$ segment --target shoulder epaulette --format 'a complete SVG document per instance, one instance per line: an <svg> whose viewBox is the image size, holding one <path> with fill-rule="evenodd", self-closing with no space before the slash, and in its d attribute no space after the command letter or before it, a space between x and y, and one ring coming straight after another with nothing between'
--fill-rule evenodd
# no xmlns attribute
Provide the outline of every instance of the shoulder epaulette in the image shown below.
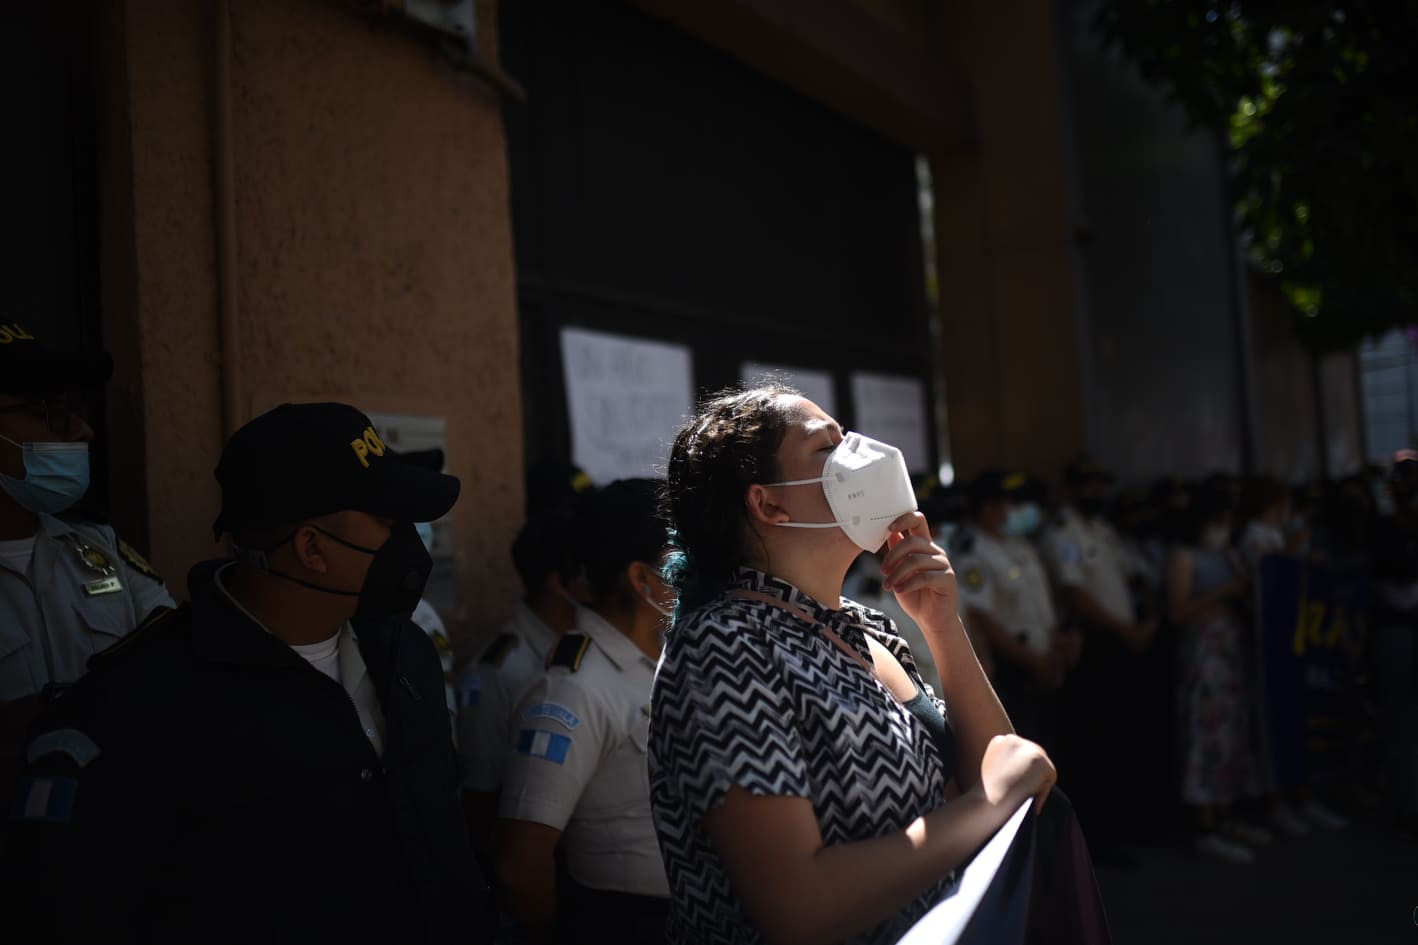
<svg viewBox="0 0 1418 945"><path fill-rule="evenodd" d="M518 642L518 638L513 633L501 633L485 648L480 659L480 663L500 666Z"/></svg>
<svg viewBox="0 0 1418 945"><path fill-rule="evenodd" d="M132 569L159 583L163 583L161 576L142 555L126 542L120 538L117 542L119 554Z"/></svg>
<svg viewBox="0 0 1418 945"><path fill-rule="evenodd" d="M564 634L549 654L546 663L546 668L559 667L567 668L573 673L578 671L584 657L592 642L590 637L582 634L572 633Z"/></svg>
<svg viewBox="0 0 1418 945"><path fill-rule="evenodd" d="M167 626L169 619L183 610L183 608L173 609L165 607L160 607L147 616L135 629L108 648L93 655L89 660L90 667L109 662L125 653L131 652L140 648L140 642L155 639L159 636L158 628Z"/></svg>

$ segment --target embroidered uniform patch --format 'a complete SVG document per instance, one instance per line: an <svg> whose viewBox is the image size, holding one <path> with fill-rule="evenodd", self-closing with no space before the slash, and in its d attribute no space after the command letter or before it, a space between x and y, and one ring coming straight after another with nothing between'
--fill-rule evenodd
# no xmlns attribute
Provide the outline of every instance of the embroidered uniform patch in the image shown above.
<svg viewBox="0 0 1418 945"><path fill-rule="evenodd" d="M973 590L978 590L984 586L984 578L982 572L976 568L972 568L966 572L965 578L967 586Z"/></svg>
<svg viewBox="0 0 1418 945"><path fill-rule="evenodd" d="M71 728L64 728L43 733L32 740L27 747L27 761L32 764L40 758L50 754L64 754L79 768L85 767L101 754L99 746L84 732Z"/></svg>
<svg viewBox="0 0 1418 945"><path fill-rule="evenodd" d="M515 748L517 753L543 759L559 765L564 763L572 743L570 737L542 729L529 729L520 729Z"/></svg>
<svg viewBox="0 0 1418 945"><path fill-rule="evenodd" d="M542 718L553 720L563 724L568 730L573 730L581 724L579 717L566 707L553 703L542 703L532 706L523 712L522 718L526 721Z"/></svg>
<svg viewBox="0 0 1418 945"><path fill-rule="evenodd" d="M118 542L118 551L131 568L162 584L162 579L160 575L142 555L120 538Z"/></svg>
<svg viewBox="0 0 1418 945"><path fill-rule="evenodd" d="M11 815L12 819L31 822L68 823L71 819L78 783L76 779L65 777L26 777L20 779L13 809Z"/></svg>
<svg viewBox="0 0 1418 945"><path fill-rule="evenodd" d="M477 706L480 701L480 680L474 676L460 681L457 688L457 703L459 707L470 707Z"/></svg>

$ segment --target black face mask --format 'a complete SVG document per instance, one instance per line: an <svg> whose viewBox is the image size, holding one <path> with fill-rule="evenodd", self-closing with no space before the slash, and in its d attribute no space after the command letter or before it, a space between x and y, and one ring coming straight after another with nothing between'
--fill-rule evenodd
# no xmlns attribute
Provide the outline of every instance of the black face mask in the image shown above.
<svg viewBox="0 0 1418 945"><path fill-rule="evenodd" d="M1107 504L1106 498L1098 497L1085 497L1078 500L1078 508L1081 514L1089 518L1095 518L1102 517L1106 510Z"/></svg>
<svg viewBox="0 0 1418 945"><path fill-rule="evenodd" d="M412 522L403 522L393 526L389 539L377 550L359 595L356 617L375 619L394 616L409 617L419 604L432 569L432 558Z"/></svg>
<svg viewBox="0 0 1418 945"><path fill-rule="evenodd" d="M320 586L268 568L263 569L271 574L312 589L341 596L357 597L359 601L355 616L364 621L398 616L409 617L418 605L432 569L432 559L412 523L402 522L393 526L389 537L383 545L374 549L355 544L313 525L322 534L345 547L374 557L360 591L350 591Z"/></svg>

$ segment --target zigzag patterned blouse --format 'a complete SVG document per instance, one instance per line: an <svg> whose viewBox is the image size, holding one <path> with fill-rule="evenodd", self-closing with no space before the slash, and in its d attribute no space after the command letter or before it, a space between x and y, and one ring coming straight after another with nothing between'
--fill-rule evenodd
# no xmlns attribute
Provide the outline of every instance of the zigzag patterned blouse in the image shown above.
<svg viewBox="0 0 1418 945"><path fill-rule="evenodd" d="M757 795L806 797L812 802L825 844L840 844L894 833L943 803L954 759L944 759L926 727L860 666L802 617L766 602L725 596L686 616L667 635L652 694L649 757L652 808L671 892L669 940L677 945L755 945L764 941L733 893L727 872L699 822L736 785ZM746 567L738 572L737 588L776 596L831 628L869 663L868 632L893 653L920 690L928 692L907 646L888 617L850 601L840 610L827 609L789 583ZM944 879L882 925L846 941L857 943L893 943L950 889L950 878Z"/></svg>

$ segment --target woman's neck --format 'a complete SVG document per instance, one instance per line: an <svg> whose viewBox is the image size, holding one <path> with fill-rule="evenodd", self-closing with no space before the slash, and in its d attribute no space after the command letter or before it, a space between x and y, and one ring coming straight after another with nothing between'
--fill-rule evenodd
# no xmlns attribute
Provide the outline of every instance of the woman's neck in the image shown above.
<svg viewBox="0 0 1418 945"><path fill-rule="evenodd" d="M803 550L779 547L758 559L747 561L749 565L790 583L823 606L832 609L840 609L842 605L841 593L847 571L860 551L856 551L848 560L839 560L846 555L829 555L818 549Z"/></svg>

